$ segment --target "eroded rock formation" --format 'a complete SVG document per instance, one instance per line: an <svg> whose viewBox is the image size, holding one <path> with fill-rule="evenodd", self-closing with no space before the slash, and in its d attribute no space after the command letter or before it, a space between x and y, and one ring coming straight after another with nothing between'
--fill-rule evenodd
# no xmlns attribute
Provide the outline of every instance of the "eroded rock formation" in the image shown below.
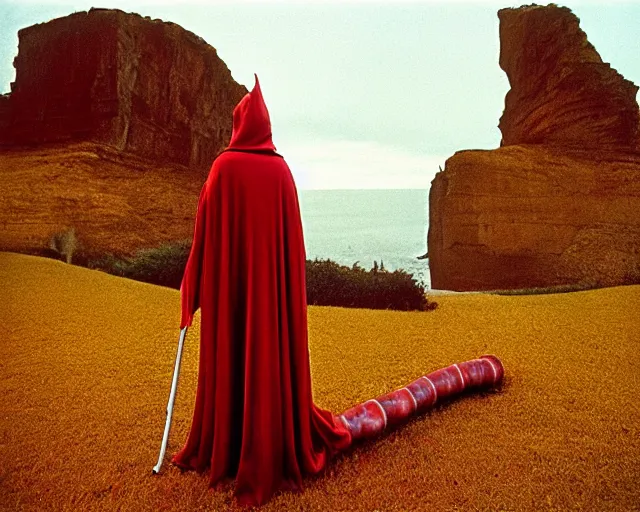
<svg viewBox="0 0 640 512"><path fill-rule="evenodd" d="M248 90L235 82L225 64L205 41L177 25L122 12L118 10L92 9L23 29L19 33L19 52L14 62L16 77L10 94L0 97L0 147L6 147L64 141L91 141L105 144L161 163L175 163L207 171L214 156L227 144L231 134L233 107Z"/></svg>
<svg viewBox="0 0 640 512"><path fill-rule="evenodd" d="M570 10L552 5L504 9L499 12L501 45L500 66L507 72L511 86L500 123L503 138L500 150L459 152L447 160L444 171L437 174L430 191L430 221L428 241L432 287L438 289L471 290L538 287L569 284L614 285L640 280L640 153L638 145L639 114L635 97L638 88L601 61Z"/></svg>
<svg viewBox="0 0 640 512"><path fill-rule="evenodd" d="M635 97L639 88L602 60L579 26L579 19L566 7L527 6L516 9L501 9L498 14L500 21L500 67L506 72L511 88L505 99L505 107L499 126L502 133L502 145L523 144L555 144L564 146L635 147L638 143L639 108Z"/></svg>
<svg viewBox="0 0 640 512"><path fill-rule="evenodd" d="M199 192L215 155L229 143L233 108L246 92L246 88L236 83L215 50L200 38L176 25L114 10L91 9L19 31L19 53L15 60L16 78L9 95L0 95L0 181L3 187L0 197L0 249L40 254L47 251L53 236L73 229L80 245L75 253L96 259L106 253L129 255L140 249L192 238Z"/></svg>

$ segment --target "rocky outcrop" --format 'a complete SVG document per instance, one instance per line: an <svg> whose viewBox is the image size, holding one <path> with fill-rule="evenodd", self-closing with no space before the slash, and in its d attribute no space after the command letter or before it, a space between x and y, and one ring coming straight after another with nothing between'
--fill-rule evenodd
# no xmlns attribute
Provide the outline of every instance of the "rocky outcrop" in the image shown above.
<svg viewBox="0 0 640 512"><path fill-rule="evenodd" d="M159 164L118 151L110 146L84 143L9 150L0 152L0 182L3 186L0 202L0 250L50 255L51 240L73 230L78 241L72 262L81 262L86 258L96 259L110 253L120 256L132 255L138 249L159 247L162 243L191 240L199 193L205 178L195 171L175 165Z"/></svg>
<svg viewBox="0 0 640 512"><path fill-rule="evenodd" d="M430 192L430 222L428 240L432 287L438 289L471 290L540 287L575 283L613 285L640 278L640 154L558 148L540 145L506 146L494 151L460 151L447 160L445 170L437 175Z"/></svg>
<svg viewBox="0 0 640 512"><path fill-rule="evenodd" d="M579 26L579 20L568 8L552 6L542 7L535 6L499 10L501 46L499 64L507 75L511 87L505 98L505 107L499 126L502 133L502 145L523 144L553 144L565 146L635 147L639 144L638 131L640 116L636 97L638 87L623 77L608 64L604 63Z"/></svg>
<svg viewBox="0 0 640 512"><path fill-rule="evenodd" d="M0 200L0 249L40 254L47 251L52 239L73 230L79 243L73 261L81 255L95 259L105 254L129 255L139 249L187 239L191 239L199 192L215 155L228 144L231 134L233 108L247 91L233 80L229 71L212 46L177 25L114 10L91 9L19 31L19 52L15 60L16 78L9 95L0 95L0 182L4 184Z"/></svg>
<svg viewBox="0 0 640 512"><path fill-rule="evenodd" d="M432 287L437 289L476 290L539 287L570 284L613 285L640 281L640 153L638 149L638 106L634 98L638 88L604 63L580 29L578 20L568 9L552 6L500 10L501 66L507 73L511 84L500 125L503 136L501 149L486 151L460 151L447 160L444 171L437 174L430 189L430 219L428 243Z"/></svg>
<svg viewBox="0 0 640 512"><path fill-rule="evenodd" d="M0 148L65 141L92 141L162 163L172 163L207 170L216 154L227 145L231 134L233 108L248 90L234 81L226 65L205 41L177 25L122 12L118 10L93 9L22 29L19 33L19 52L14 62L16 77L9 94L0 98Z"/></svg>

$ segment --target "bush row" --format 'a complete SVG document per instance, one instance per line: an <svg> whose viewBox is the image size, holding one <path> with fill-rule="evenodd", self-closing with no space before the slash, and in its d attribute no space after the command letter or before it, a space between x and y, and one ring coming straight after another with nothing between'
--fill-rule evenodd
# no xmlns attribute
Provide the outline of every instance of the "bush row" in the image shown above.
<svg viewBox="0 0 640 512"><path fill-rule="evenodd" d="M374 262L374 267L368 271L356 264L351 267L340 265L330 260L316 260L312 261L307 260L306 267L307 300L309 304L377 309L412 310L428 310L436 308L436 303L427 300L424 287L416 282L413 276L402 270L398 270L391 272L385 270Z"/></svg>
<svg viewBox="0 0 640 512"><path fill-rule="evenodd" d="M312 305L321 305L377 309L412 310L433 310L437 304L426 299L424 287L415 280L412 275L400 270L389 272L375 262L373 268L368 271L356 264L351 267L340 265L330 260L317 260L306 261L307 302ZM102 270L111 274L153 284L179 289L190 250L191 240L187 240L174 243L164 244L157 248L140 250L131 258L119 258L109 254L99 259L88 262L87 267Z"/></svg>

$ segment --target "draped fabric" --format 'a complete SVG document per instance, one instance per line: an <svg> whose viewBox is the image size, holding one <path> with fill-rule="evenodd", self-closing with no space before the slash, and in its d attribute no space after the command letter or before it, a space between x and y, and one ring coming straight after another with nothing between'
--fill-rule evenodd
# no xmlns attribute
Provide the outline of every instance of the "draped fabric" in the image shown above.
<svg viewBox="0 0 640 512"><path fill-rule="evenodd" d="M313 404L308 349L304 242L296 186L285 160L274 152L269 115L256 76L255 88L240 101L233 113L233 133L228 149L216 158L199 198L193 242L181 287L181 327L191 325L195 310L201 308L201 326L198 382L192 423L186 444L172 459L180 467L209 473L211 486L228 477L236 480L236 498L241 505L260 505L280 489L300 490L303 475L320 472L334 453L351 445L351 434L342 421Z"/></svg>

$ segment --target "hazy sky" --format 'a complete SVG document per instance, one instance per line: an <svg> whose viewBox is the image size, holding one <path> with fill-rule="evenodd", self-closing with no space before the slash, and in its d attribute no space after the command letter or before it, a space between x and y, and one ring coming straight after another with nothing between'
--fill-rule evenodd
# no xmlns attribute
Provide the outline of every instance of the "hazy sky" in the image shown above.
<svg viewBox="0 0 640 512"><path fill-rule="evenodd" d="M276 146L289 162L300 188L427 188L436 171L456 150L498 147L501 136L497 126L508 87L507 77L498 65L499 46L497 9L517 6L521 3L487 1L465 2L312 2L136 1L0 1L0 92L7 92L15 75L12 63L18 46L17 32L20 28L93 7L112 7L180 24L214 46L236 80L251 88L255 71L259 76L271 115ZM581 20L581 26L606 63L610 63L625 77L640 85L640 5L635 2L572 1L565 3Z"/></svg>

